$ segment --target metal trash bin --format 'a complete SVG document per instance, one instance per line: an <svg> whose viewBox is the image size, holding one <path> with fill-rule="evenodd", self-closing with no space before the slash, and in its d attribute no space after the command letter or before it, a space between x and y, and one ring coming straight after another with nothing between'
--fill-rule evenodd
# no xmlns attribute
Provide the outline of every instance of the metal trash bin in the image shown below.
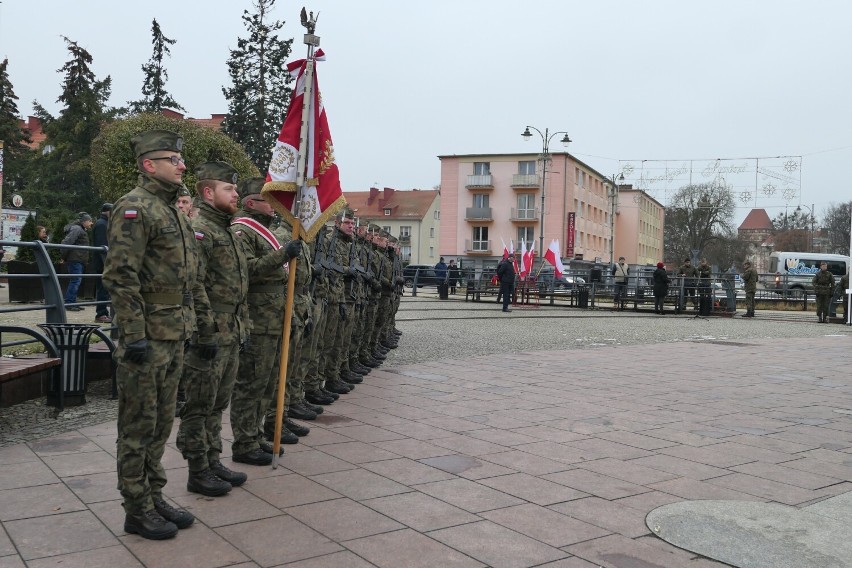
<svg viewBox="0 0 852 568"><path fill-rule="evenodd" d="M588 308L589 304L589 291L588 287L582 286L578 290L578 307L584 309Z"/></svg>
<svg viewBox="0 0 852 568"><path fill-rule="evenodd" d="M47 324L38 324L54 343L59 353L62 362L60 373L60 385L51 380L47 394L47 404L61 409L67 406L77 406L85 403L86 381L86 366L90 335L101 326L92 324Z"/></svg>

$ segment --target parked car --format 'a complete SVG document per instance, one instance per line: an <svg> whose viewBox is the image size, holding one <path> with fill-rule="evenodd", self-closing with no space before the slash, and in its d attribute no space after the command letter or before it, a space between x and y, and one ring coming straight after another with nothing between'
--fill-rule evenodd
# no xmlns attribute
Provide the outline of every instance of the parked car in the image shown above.
<svg viewBox="0 0 852 568"><path fill-rule="evenodd" d="M412 264L403 268L402 275L404 279L404 286L408 288L412 288L416 277L418 288L425 286L437 286L439 280L434 271L434 266L422 264Z"/></svg>
<svg viewBox="0 0 852 568"><path fill-rule="evenodd" d="M538 277L538 283L546 285L547 289L551 288L551 284L553 284L552 288L555 290L570 290L577 286L587 284L584 278L578 276L574 276L563 273L561 277L556 280L554 270L545 268L541 272Z"/></svg>

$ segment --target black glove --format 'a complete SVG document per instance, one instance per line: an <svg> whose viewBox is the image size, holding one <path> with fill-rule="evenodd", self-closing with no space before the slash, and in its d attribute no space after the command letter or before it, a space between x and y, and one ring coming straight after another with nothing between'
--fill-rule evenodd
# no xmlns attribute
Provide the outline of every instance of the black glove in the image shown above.
<svg viewBox="0 0 852 568"><path fill-rule="evenodd" d="M300 240L295 240L288 242L285 246L285 253L289 261L296 258L300 255L302 249L302 245Z"/></svg>
<svg viewBox="0 0 852 568"><path fill-rule="evenodd" d="M124 360L132 363L139 364L144 363L148 355L148 344L147 339L143 338L126 345L125 348Z"/></svg>
<svg viewBox="0 0 852 568"><path fill-rule="evenodd" d="M345 321L347 318L347 313L346 306L344 303L340 303L339 306L339 312L341 319Z"/></svg>
<svg viewBox="0 0 852 568"><path fill-rule="evenodd" d="M245 340L240 344L239 353L243 353L249 350L251 346L251 343L250 336L247 336Z"/></svg>
<svg viewBox="0 0 852 568"><path fill-rule="evenodd" d="M303 337L306 338L310 337L312 333L314 324L312 318L308 317L305 322L304 327L303 333Z"/></svg>
<svg viewBox="0 0 852 568"><path fill-rule="evenodd" d="M204 360L212 360L216 355L218 351L218 345L214 339L211 343L203 343L199 342L194 344L194 347L198 352L199 357Z"/></svg>

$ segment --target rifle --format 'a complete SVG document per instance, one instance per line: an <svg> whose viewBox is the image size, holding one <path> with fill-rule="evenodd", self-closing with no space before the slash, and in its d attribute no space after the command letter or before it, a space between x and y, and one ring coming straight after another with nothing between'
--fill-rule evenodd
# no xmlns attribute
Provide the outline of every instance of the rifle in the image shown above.
<svg viewBox="0 0 852 568"><path fill-rule="evenodd" d="M323 267L327 269L342 275L347 273L345 268L334 261L335 245L339 232L339 228L335 227L330 242L323 259Z"/></svg>

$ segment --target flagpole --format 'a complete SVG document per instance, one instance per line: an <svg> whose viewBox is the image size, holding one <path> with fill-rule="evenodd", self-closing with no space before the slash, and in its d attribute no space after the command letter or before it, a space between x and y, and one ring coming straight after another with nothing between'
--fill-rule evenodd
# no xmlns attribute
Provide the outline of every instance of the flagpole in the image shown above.
<svg viewBox="0 0 852 568"><path fill-rule="evenodd" d="M318 46L320 38L313 33L315 24L315 19L307 27L308 33L304 34L304 42L308 47L306 62L305 77L299 150L296 196L294 200L294 216L292 232L292 241L301 237L301 224L299 212L303 196L302 192L307 180L307 170L309 146L309 129L314 103L313 95L314 59L314 48ZM290 334L293 310L297 264L297 258L289 260L289 272L284 316L282 326L282 343L279 361L279 372L276 405L276 414L273 444L272 468L277 470L280 450L287 377L287 368L289 361ZM305 21L303 8L303 26Z"/></svg>

